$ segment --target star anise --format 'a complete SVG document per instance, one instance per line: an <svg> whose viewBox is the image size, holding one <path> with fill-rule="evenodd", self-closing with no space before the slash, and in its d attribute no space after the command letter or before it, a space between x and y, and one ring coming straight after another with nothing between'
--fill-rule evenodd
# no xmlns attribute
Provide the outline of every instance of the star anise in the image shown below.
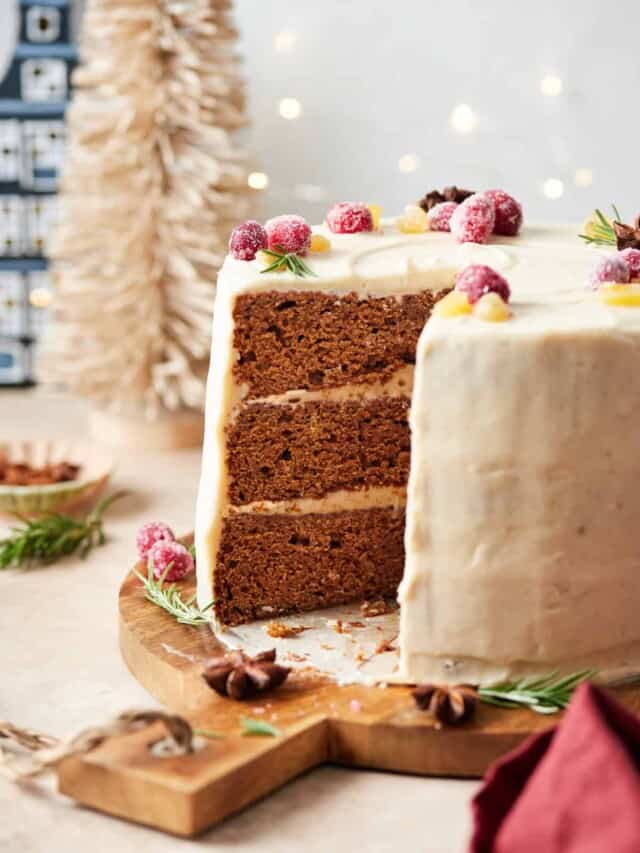
<svg viewBox="0 0 640 853"><path fill-rule="evenodd" d="M238 700L250 699L257 694L280 686L287 679L291 669L275 663L276 655L275 648L251 657L240 651L233 651L207 661L202 677L210 687L222 696L229 696Z"/></svg>
<svg viewBox="0 0 640 853"><path fill-rule="evenodd" d="M640 249L640 216L637 216L631 225L624 224L618 221L613 221L612 226L615 233L618 250L629 248Z"/></svg>
<svg viewBox="0 0 640 853"><path fill-rule="evenodd" d="M435 190L428 192L422 199L418 201L418 204L426 213L437 204L447 201L452 201L458 204L463 202L467 198L475 193L475 191L458 188L456 185L445 187L442 192Z"/></svg>
<svg viewBox="0 0 640 853"><path fill-rule="evenodd" d="M477 699L477 688L470 684L444 685L424 684L417 687L412 693L417 706L422 710L427 711L433 719L440 724L449 725L458 725L470 719L475 711Z"/></svg>

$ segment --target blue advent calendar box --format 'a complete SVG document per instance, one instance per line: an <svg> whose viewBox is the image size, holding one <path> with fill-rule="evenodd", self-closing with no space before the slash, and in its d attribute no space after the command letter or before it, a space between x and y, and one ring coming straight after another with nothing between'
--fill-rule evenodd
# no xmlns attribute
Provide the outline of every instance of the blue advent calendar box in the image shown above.
<svg viewBox="0 0 640 853"><path fill-rule="evenodd" d="M64 148L64 115L70 91L70 74L78 59L72 41L72 10L70 0L19 0L19 20L18 43L4 78L0 82L0 385L27 385L33 383L33 356L51 298L44 247L48 231L56 217L56 186Z"/></svg>

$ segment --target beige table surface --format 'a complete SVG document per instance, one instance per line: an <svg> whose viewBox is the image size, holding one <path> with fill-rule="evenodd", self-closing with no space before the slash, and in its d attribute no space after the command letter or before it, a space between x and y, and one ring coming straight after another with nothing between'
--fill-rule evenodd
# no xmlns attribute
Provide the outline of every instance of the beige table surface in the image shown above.
<svg viewBox="0 0 640 853"><path fill-rule="evenodd" d="M26 571L10 570L0 573L0 717L64 737L128 708L155 704L130 675L119 657L117 641L117 594L124 568L132 562L134 534L141 523L154 519L165 520L179 531L191 530L200 454L195 450L152 455L120 454L114 485L134 492L108 518L109 543L84 562L75 559L47 568ZM89 811L53 793L52 783L19 788L0 777L0 852L5 853L77 853L126 853L150 849L159 853L202 849L264 853L341 853L345 851L444 853L464 851L470 827L469 802L477 783L423 778L325 767L309 773L195 841L182 841ZM82 405L43 392L0 391L0 438L84 435L85 415Z"/></svg>

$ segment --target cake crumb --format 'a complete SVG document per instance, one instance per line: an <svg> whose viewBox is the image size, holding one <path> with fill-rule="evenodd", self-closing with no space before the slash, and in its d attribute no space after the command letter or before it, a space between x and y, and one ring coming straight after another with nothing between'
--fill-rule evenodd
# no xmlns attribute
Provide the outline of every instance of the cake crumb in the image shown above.
<svg viewBox="0 0 640 853"><path fill-rule="evenodd" d="M361 621L350 621L349 623L348 621L348 626L352 628L362 628L366 627L365 623Z"/></svg>
<svg viewBox="0 0 640 853"><path fill-rule="evenodd" d="M325 650L332 651L336 648L335 647L325 643L321 643L321 648Z"/></svg>
<svg viewBox="0 0 640 853"><path fill-rule="evenodd" d="M265 631L270 637L282 639L287 638L292 638L297 636L307 629L307 626L301 625L292 626L276 621L271 621L264 628Z"/></svg>
<svg viewBox="0 0 640 853"><path fill-rule="evenodd" d="M393 645L393 640L383 639L375 648L374 654L381 654L387 652L393 651L397 651L397 647Z"/></svg>
<svg viewBox="0 0 640 853"><path fill-rule="evenodd" d="M398 607L397 603L381 599L373 601L366 601L361 604L360 609L362 615L366 618L382 615L395 611Z"/></svg>
<svg viewBox="0 0 640 853"><path fill-rule="evenodd" d="M287 652L284 656L286 660L299 663L306 662L308 659L308 655L304 654L299 654L291 652Z"/></svg>

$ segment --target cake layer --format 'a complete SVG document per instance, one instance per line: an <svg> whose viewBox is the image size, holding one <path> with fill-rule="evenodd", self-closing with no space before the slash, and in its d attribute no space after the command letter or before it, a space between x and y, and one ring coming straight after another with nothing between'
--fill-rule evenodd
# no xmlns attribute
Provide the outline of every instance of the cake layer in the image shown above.
<svg viewBox="0 0 640 853"><path fill-rule="evenodd" d="M318 498L333 490L385 486L400 486L406 483L409 468L410 444L408 421L409 399L404 397L382 397L361 402L316 401L294 405L288 404L274 405L258 403L242 407L233 422L227 428L227 466L229 474L228 496L234 506L260 501L276 501L305 497Z"/></svg>
<svg viewBox="0 0 640 853"><path fill-rule="evenodd" d="M233 308L234 346L239 356L234 368L234 380L248 388L248 398L264 397L294 389L316 389L322 387L336 387L347 384L376 382L391 375L406 364L414 364L418 337L435 303L447 291L411 293L399 296L361 298L355 293L339 295L326 292L270 291L238 295Z"/></svg>
<svg viewBox="0 0 640 853"><path fill-rule="evenodd" d="M366 598L395 597L404 566L404 511L390 508L378 508L323 514L287 515L261 515L239 514L228 517L223 521L214 580L215 615L222 624L232 625L285 613L311 610L355 601Z"/></svg>

